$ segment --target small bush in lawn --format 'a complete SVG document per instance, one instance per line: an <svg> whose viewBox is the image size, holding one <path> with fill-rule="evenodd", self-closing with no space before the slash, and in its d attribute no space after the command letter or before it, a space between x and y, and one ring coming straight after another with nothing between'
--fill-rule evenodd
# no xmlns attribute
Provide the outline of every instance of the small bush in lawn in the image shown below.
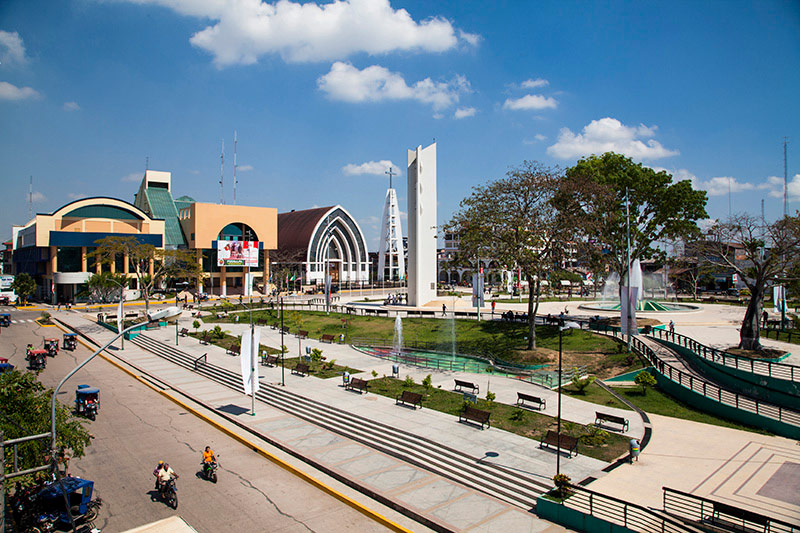
<svg viewBox="0 0 800 533"><path fill-rule="evenodd" d="M403 385L404 388L412 388L415 383L412 377L410 375L405 378Z"/></svg>
<svg viewBox="0 0 800 533"><path fill-rule="evenodd" d="M591 446L601 446L606 444L609 436L608 432L596 426L587 426L586 429L587 433L579 437L581 442Z"/></svg>
<svg viewBox="0 0 800 533"><path fill-rule="evenodd" d="M657 383L655 377L647 371L643 371L636 375L635 382L636 384L642 387L642 395L646 394L647 387L654 387Z"/></svg>
<svg viewBox="0 0 800 533"><path fill-rule="evenodd" d="M195 330L196 333L201 324L200 323L198 320L194 320L192 324L192 325Z"/></svg>
<svg viewBox="0 0 800 533"><path fill-rule="evenodd" d="M373 378L373 379L377 378L378 374L378 372L374 370L371 373L371 374Z"/></svg>
<svg viewBox="0 0 800 533"><path fill-rule="evenodd" d="M317 348L313 348L311 352L311 361L315 363L319 362L322 358L323 354L323 351Z"/></svg>
<svg viewBox="0 0 800 533"><path fill-rule="evenodd" d="M580 395L584 395L587 387L592 384L596 380L595 376L588 376L582 379L575 368L571 383Z"/></svg>
<svg viewBox="0 0 800 533"><path fill-rule="evenodd" d="M496 398L496 394L490 391L487 391L486 395L486 399L489 404L491 405L494 401Z"/></svg>
<svg viewBox="0 0 800 533"><path fill-rule="evenodd" d="M517 408L512 411L510 418L513 421L520 422L524 421L525 417L525 413L526 414L524 410L519 408Z"/></svg>
<svg viewBox="0 0 800 533"><path fill-rule="evenodd" d="M571 482L571 478L565 474L559 473L552 478L556 488L554 492L557 498L565 498L571 494L572 492L570 488Z"/></svg>
<svg viewBox="0 0 800 533"><path fill-rule="evenodd" d="M422 380L422 384L426 389L430 390L432 387L432 378L431 374L429 374Z"/></svg>
<svg viewBox="0 0 800 533"><path fill-rule="evenodd" d="M225 335L225 333L219 325L217 325L213 328L212 332L212 336L217 339L223 339Z"/></svg>

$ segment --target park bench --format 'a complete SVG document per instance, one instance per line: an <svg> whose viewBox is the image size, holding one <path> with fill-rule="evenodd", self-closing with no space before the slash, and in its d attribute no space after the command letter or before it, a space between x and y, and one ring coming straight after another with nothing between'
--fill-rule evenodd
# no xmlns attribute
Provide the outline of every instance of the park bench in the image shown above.
<svg viewBox="0 0 800 533"><path fill-rule="evenodd" d="M140 315L136 312L132 312L128 313L125 313L124 315L126 319L134 319L138 317Z"/></svg>
<svg viewBox="0 0 800 533"><path fill-rule="evenodd" d="M298 330L296 336L301 339L304 339L308 337L308 331L304 330Z"/></svg>
<svg viewBox="0 0 800 533"><path fill-rule="evenodd" d="M259 326L266 326L268 323L266 319L260 318L256 320L256 324Z"/></svg>
<svg viewBox="0 0 800 533"><path fill-rule="evenodd" d="M396 405L400 403L411 405L415 410L417 405L421 408L422 394L404 390L401 395L397 397L396 401Z"/></svg>
<svg viewBox="0 0 800 533"><path fill-rule="evenodd" d="M281 333L288 335L290 333L289 328L288 326L283 326L285 327L280 328Z"/></svg>
<svg viewBox="0 0 800 533"><path fill-rule="evenodd" d="M227 353L229 353L232 355L240 355L241 348L239 343L234 343L228 348Z"/></svg>
<svg viewBox="0 0 800 533"><path fill-rule="evenodd" d="M518 391L517 396L518 394L517 406L523 406L526 401L536 404L538 410L544 410L546 407L546 400L539 397L524 393Z"/></svg>
<svg viewBox="0 0 800 533"><path fill-rule="evenodd" d="M463 392L463 389L467 388L472 390L473 394L479 394L479 386L473 383L461 380L455 379L455 386L454 390L456 391Z"/></svg>
<svg viewBox="0 0 800 533"><path fill-rule="evenodd" d="M187 328L182 328L180 331L180 336L186 337L187 336L189 332Z"/></svg>
<svg viewBox="0 0 800 533"><path fill-rule="evenodd" d="M323 334L320 338L320 342L322 342L333 343L335 340L335 336L330 334Z"/></svg>
<svg viewBox="0 0 800 533"><path fill-rule="evenodd" d="M159 329L160 325L158 322L148 322L146 325L146 330L152 330Z"/></svg>
<svg viewBox="0 0 800 533"><path fill-rule="evenodd" d="M276 330L280 328L280 324L276 322L275 322L271 324L271 328Z"/></svg>
<svg viewBox="0 0 800 533"><path fill-rule="evenodd" d="M560 442L560 448L567 451L571 458L573 451L577 457L578 438L562 434L561 433ZM558 436L559 435L556 431L548 430L544 438L540 443L540 447L551 446L558 448L559 447Z"/></svg>
<svg viewBox="0 0 800 533"><path fill-rule="evenodd" d="M359 390L360 393L366 393L368 386L368 382L362 379L358 378L351 378L345 386L345 390Z"/></svg>
<svg viewBox="0 0 800 533"><path fill-rule="evenodd" d="M263 356L262 357L262 365L269 366L274 366L276 365L278 361L278 357L275 355L265 355Z"/></svg>
<svg viewBox="0 0 800 533"><path fill-rule="evenodd" d="M595 425L600 426L602 422L606 422L618 424L622 426L622 432L627 431L629 426L629 422L626 418L619 416L598 412L596 411Z"/></svg>
<svg viewBox="0 0 800 533"><path fill-rule="evenodd" d="M298 363L295 367L291 372L292 374L307 375L309 374L309 365L305 363Z"/></svg>
<svg viewBox="0 0 800 533"><path fill-rule="evenodd" d="M484 424L488 427L490 427L489 417L491 412L478 409L470 406L466 406L463 412L459 416L459 422L467 420L476 422L481 424L481 429L483 429Z"/></svg>
<svg viewBox="0 0 800 533"><path fill-rule="evenodd" d="M203 344L209 344L211 339L211 333L208 331L204 331L201 337L200 338L200 343Z"/></svg>

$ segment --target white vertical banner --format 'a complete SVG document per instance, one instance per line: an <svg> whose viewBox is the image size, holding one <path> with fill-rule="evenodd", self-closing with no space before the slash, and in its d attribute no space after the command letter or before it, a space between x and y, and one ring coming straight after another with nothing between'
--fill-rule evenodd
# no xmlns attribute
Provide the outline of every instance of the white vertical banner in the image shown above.
<svg viewBox="0 0 800 533"><path fill-rule="evenodd" d="M123 300L124 302L124 293L120 298L118 306L117 315L117 323L118 333L122 332L124 323L123 319L124 315Z"/></svg>
<svg viewBox="0 0 800 533"><path fill-rule="evenodd" d="M783 311L785 303L785 293L784 295L785 288L779 285L773 286L773 297L774 313L780 313Z"/></svg>
<svg viewBox="0 0 800 533"><path fill-rule="evenodd" d="M625 286L622 286L620 292L620 332L624 335L628 335L628 315L629 303L628 299L629 291L629 287Z"/></svg>
<svg viewBox="0 0 800 533"><path fill-rule="evenodd" d="M242 374L243 387L246 395L253 394L259 390L258 374L254 370L260 342L260 329L256 328L252 328L251 330L243 334L240 350L240 362Z"/></svg>
<svg viewBox="0 0 800 533"><path fill-rule="evenodd" d="M621 293L621 316L620 321L621 333L628 335L634 335L638 334L636 318L636 310L638 298L638 287L629 287L623 286Z"/></svg>

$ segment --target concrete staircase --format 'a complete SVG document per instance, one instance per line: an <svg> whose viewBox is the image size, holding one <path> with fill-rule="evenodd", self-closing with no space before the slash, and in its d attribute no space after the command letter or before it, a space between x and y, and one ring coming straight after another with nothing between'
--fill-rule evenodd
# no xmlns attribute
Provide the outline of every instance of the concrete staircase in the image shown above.
<svg viewBox="0 0 800 533"><path fill-rule="evenodd" d="M411 433L322 403L272 385L262 383L256 396L258 400L308 422L421 468L527 510L534 509L537 497L550 489L552 485L511 469L485 462L478 458L429 439ZM203 362L196 365L193 357L178 349L144 335L139 335L132 342L138 346L164 359L237 391L242 391L241 375L237 373L210 363Z"/></svg>

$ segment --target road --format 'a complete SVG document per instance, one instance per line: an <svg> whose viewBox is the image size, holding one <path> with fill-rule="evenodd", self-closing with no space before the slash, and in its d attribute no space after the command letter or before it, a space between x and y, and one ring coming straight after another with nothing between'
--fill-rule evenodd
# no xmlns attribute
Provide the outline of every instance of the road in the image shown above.
<svg viewBox="0 0 800 533"><path fill-rule="evenodd" d="M101 406L96 422L86 422L94 439L85 457L71 461L69 473L96 481L96 492L105 502L95 526L106 531L122 531L178 514L199 532L234 531L384 531L382 526L268 461L101 358L97 358L69 381L59 396L62 402L71 403L76 385L86 383L101 388ZM40 312L12 311L12 318L18 322L0 332L0 354L20 369L25 369L25 347L28 342L40 347L44 338L62 336L59 328L44 328L33 322ZM152 471L158 460L166 460L181 477L178 483L180 503L176 512L154 498ZM48 362L39 379L45 386L52 387L78 363L92 353L81 344L74 353L62 351ZM220 457L219 482L215 485L199 477L201 451L208 444Z"/></svg>

